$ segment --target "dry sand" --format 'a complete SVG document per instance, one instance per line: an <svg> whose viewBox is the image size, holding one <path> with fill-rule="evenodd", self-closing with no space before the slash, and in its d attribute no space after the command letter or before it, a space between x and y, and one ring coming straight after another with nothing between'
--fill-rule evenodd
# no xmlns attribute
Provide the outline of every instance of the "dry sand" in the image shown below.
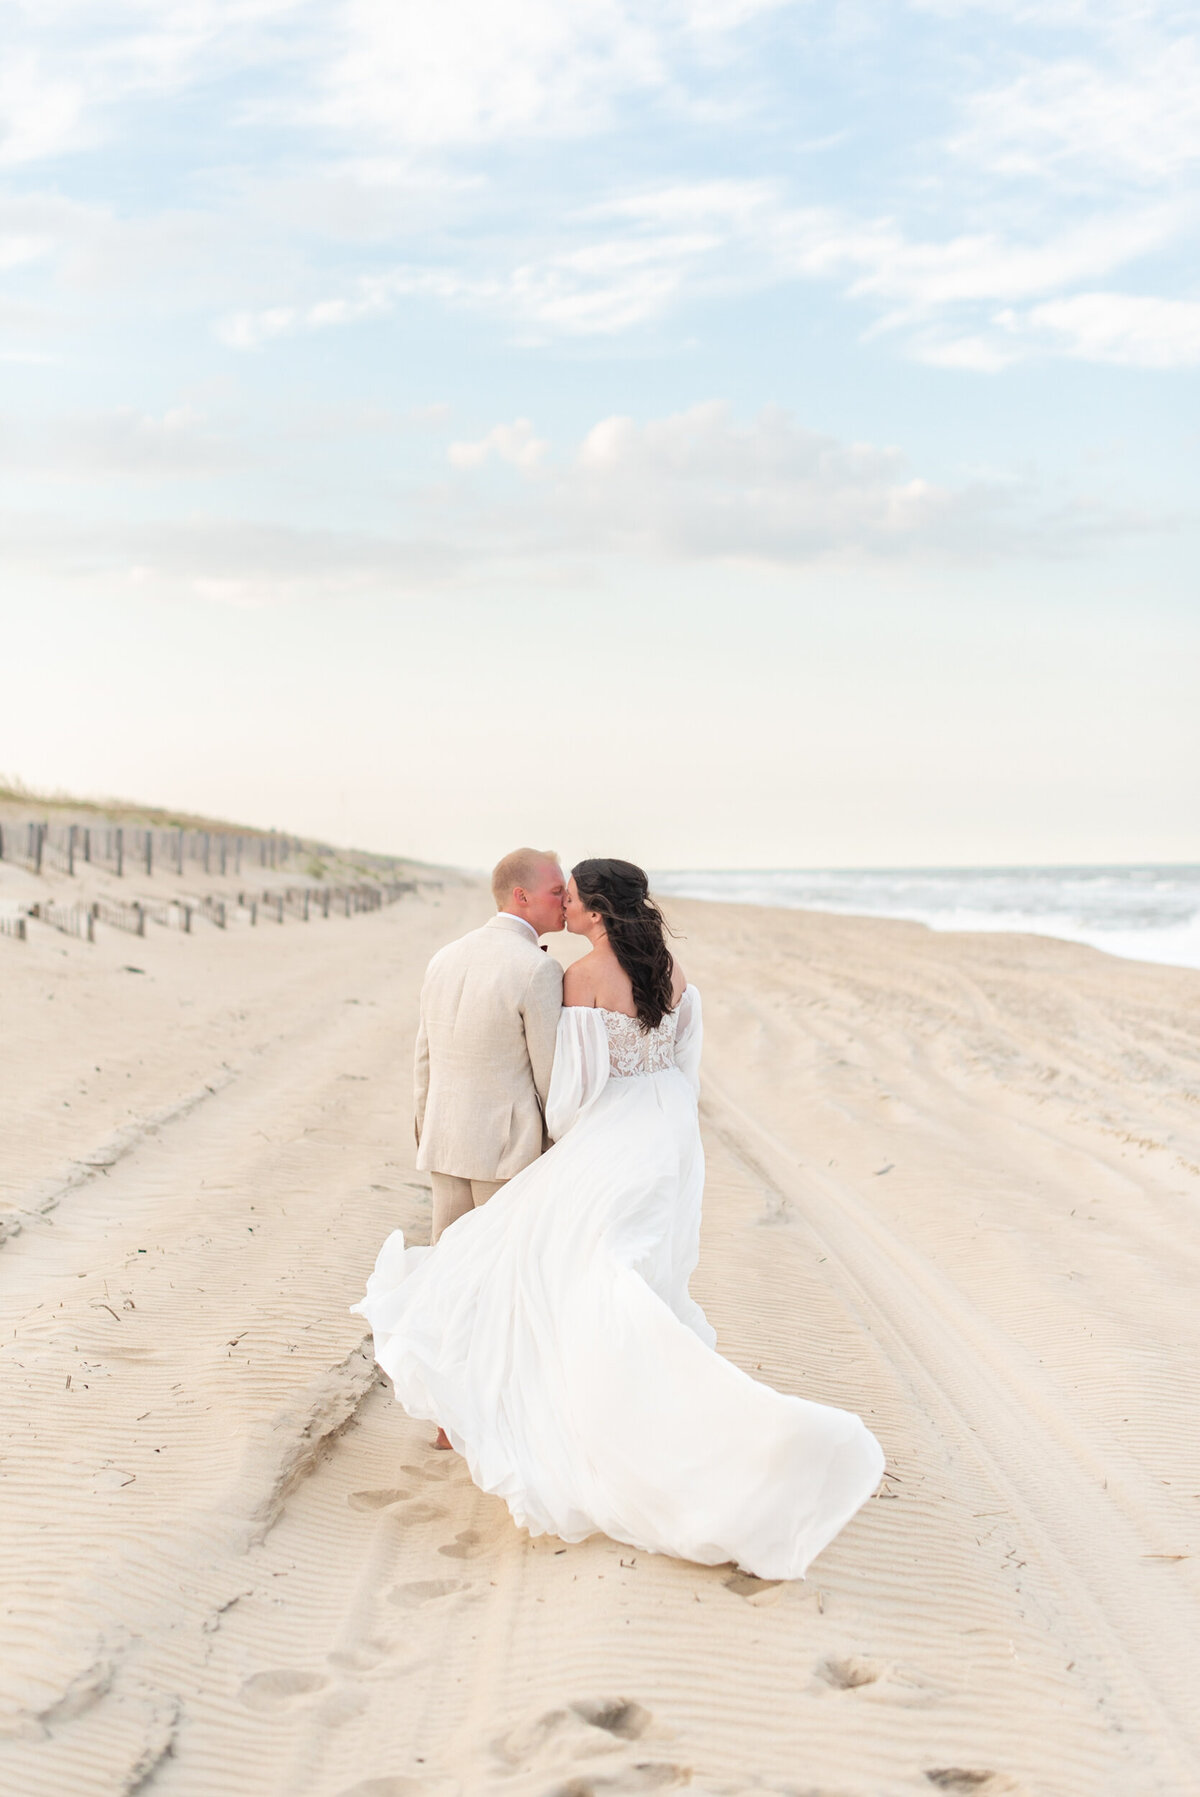
<svg viewBox="0 0 1200 1797"><path fill-rule="evenodd" d="M780 1387L861 1410L889 1453L885 1486L799 1584L775 1585L592 1543L530 1542L378 1387L351 1304L388 1228L428 1229L428 1191L413 1167L408 1074L421 968L432 949L487 914L478 889L452 886L352 920L76 942L34 924L26 945L0 937L3 1436L0 1445L4 1611L0 1787L21 1797L153 1792L155 1797L542 1797L670 1790L910 1797L931 1793L1182 1794L1200 1791L1200 1442L1195 1405L1200 1339L1200 974L1125 963L1061 941L932 935L916 925L673 902L683 961L707 1001L703 1117L710 1172L697 1290L730 1357Z"/></svg>

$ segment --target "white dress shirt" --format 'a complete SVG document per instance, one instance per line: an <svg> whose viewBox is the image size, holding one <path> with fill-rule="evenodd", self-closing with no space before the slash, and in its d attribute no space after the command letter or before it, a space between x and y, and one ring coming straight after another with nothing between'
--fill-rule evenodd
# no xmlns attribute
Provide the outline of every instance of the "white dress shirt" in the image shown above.
<svg viewBox="0 0 1200 1797"><path fill-rule="evenodd" d="M539 941L538 933L527 919L523 918L512 912L505 912L500 914L502 914L512 918L515 921L519 923L529 931L535 943Z"/></svg>

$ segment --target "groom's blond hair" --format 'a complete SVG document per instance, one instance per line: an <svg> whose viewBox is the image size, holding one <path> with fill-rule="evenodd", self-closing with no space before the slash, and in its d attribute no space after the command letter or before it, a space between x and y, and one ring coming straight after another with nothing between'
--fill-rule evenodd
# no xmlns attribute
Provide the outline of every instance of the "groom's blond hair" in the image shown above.
<svg viewBox="0 0 1200 1797"><path fill-rule="evenodd" d="M498 908L503 908L511 897L514 888L533 885L542 866L558 866L558 852L551 850L541 851L523 846L504 856L494 869L491 877L492 893Z"/></svg>

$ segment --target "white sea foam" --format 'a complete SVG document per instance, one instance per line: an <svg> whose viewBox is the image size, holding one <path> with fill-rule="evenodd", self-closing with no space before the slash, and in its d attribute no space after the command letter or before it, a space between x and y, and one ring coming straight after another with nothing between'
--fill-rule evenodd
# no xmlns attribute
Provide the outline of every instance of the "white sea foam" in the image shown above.
<svg viewBox="0 0 1200 1797"><path fill-rule="evenodd" d="M1078 941L1120 957L1200 968L1200 866L1141 866L967 869L670 871L653 876L657 892L715 900L908 919L938 930L1026 932Z"/></svg>

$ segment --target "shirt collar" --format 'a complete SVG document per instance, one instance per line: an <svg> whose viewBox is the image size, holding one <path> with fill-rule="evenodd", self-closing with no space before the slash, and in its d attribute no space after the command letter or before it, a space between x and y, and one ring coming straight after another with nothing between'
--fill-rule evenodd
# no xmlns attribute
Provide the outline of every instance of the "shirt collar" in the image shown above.
<svg viewBox="0 0 1200 1797"><path fill-rule="evenodd" d="M501 911L497 913L497 917L505 917L527 930L535 944L539 941L538 933L528 921L514 913Z"/></svg>

